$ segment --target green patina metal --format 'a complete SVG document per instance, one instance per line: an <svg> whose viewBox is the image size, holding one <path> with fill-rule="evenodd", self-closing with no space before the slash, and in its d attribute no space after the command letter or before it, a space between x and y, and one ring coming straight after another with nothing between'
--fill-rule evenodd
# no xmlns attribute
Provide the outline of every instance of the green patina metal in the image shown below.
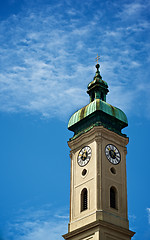
<svg viewBox="0 0 150 240"><path fill-rule="evenodd" d="M74 113L70 119L68 124L68 128L72 127L74 125L80 121L84 118L85 118L93 113L96 113L94 112L99 111L99 115L100 113L102 115L103 113L108 114L108 115L117 119L124 123L125 125L129 125L128 124L127 118L123 111L118 108L114 107L111 105L99 99L97 99L95 100L83 108Z"/></svg>
<svg viewBox="0 0 150 240"><path fill-rule="evenodd" d="M88 88L89 88L96 84L96 83L100 83L101 84L106 88L108 88L108 85L106 81L102 80L102 78L98 69L97 71L93 80L93 81L88 84Z"/></svg>
<svg viewBox="0 0 150 240"><path fill-rule="evenodd" d="M100 65L98 63L96 66L97 70L95 75L93 81L88 84L88 88L87 93L89 94L90 98L90 100L91 102L96 99L100 99L104 101L106 101L106 96L109 91L108 89L108 85L103 79L102 81L102 77L101 77L99 69Z"/></svg>
<svg viewBox="0 0 150 240"><path fill-rule="evenodd" d="M118 108L111 105L106 102L106 96L109 90L108 91L108 86L106 82L102 80L102 78L99 71L99 64L96 65L97 70L93 81L88 84L88 90L87 92L90 96L90 103L73 114L70 119L68 125L68 129L74 132L74 136L71 140L88 131L95 126L103 126L108 129L122 135L121 131L124 127L128 126L128 121L126 116L124 112Z"/></svg>

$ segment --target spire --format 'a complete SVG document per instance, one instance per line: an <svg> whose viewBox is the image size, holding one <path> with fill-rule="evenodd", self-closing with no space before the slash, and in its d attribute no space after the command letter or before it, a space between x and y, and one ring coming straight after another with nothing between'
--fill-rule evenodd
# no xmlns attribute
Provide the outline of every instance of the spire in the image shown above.
<svg viewBox="0 0 150 240"><path fill-rule="evenodd" d="M90 103L77 111L72 115L69 121L68 125L68 129L74 132L74 136L70 139L72 140L91 129L96 126L102 126L120 135L124 136L121 131L124 127L128 126L128 121L126 116L124 112L118 108L115 107L106 102L106 96L109 91L107 82L105 82L102 78L100 74L100 69L99 71L100 66L98 62L99 58L99 56L97 56L96 61L97 61L96 68L96 72L94 77L92 81L88 84L88 88L87 93L89 94L90 98Z"/></svg>
<svg viewBox="0 0 150 240"><path fill-rule="evenodd" d="M93 79L93 81L88 84L88 88L87 93L89 94L90 98L90 102L94 101L95 99L99 99L103 101L106 101L106 96L109 91L108 88L108 84L104 81L103 81L99 71L100 65L98 64L98 60L100 59L97 53L97 57L96 59L97 63L95 67L96 67L97 70Z"/></svg>
<svg viewBox="0 0 150 240"><path fill-rule="evenodd" d="M95 64L97 65L95 66L97 70L95 74L94 80L96 78L100 78L102 81L102 78L100 74L99 67L100 69L100 65L99 64Z"/></svg>

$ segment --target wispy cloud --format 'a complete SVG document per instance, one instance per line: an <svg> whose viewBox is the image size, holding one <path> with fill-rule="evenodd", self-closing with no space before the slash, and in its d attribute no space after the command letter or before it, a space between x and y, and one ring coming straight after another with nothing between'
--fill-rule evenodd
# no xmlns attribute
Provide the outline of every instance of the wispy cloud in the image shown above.
<svg viewBox="0 0 150 240"><path fill-rule="evenodd" d="M53 215L51 207L47 206L43 206L42 208L38 209L34 209L32 208L20 211L17 216L12 222L8 224L8 230L6 236L6 238L11 239L9 238L16 240L41 240L45 239L49 240L56 239L63 239L61 236L67 232L68 217L67 216L59 215L55 214Z"/></svg>
<svg viewBox="0 0 150 240"><path fill-rule="evenodd" d="M150 208L147 208L148 218L148 222L150 225Z"/></svg>
<svg viewBox="0 0 150 240"><path fill-rule="evenodd" d="M117 14L119 18L121 18L123 20L130 20L130 21L135 19L137 17L141 16L142 12L146 10L147 6L149 3L146 1L133 1L127 4L124 4L124 5L121 11Z"/></svg>
<svg viewBox="0 0 150 240"><path fill-rule="evenodd" d="M102 17L105 13L102 10L100 15L96 14L89 19L84 16L85 7L83 3L81 10L82 14L74 7L70 6L68 0L68 6L62 14L62 4L44 6L40 9L24 10L17 15L10 16L8 19L0 23L0 63L1 67L0 74L0 110L8 112L27 112L33 114L39 114L45 117L65 117L71 114L71 112L88 103L88 96L86 96L86 86L92 79L95 71L91 60L95 58L97 51L101 50L102 58L102 76L109 84L111 88L111 93L110 97L117 106L126 110L130 111L130 102L134 105L138 98L138 94L134 95L138 90L136 82L142 83L146 79L141 79L142 71L146 71L149 66L144 65L148 58L149 47L146 34L145 41L146 50L143 46L139 30L140 28L144 35L149 28L149 23L140 15L141 20L136 24L132 22L130 26L126 25L119 25L119 20L125 16L129 16L142 11L144 7L141 3L124 5L123 9L118 10L114 25L101 23ZM146 59L141 58L144 54ZM118 97L120 100L118 106Z"/></svg>
<svg viewBox="0 0 150 240"><path fill-rule="evenodd" d="M135 231L136 223L136 221L137 217L133 214L129 214L129 218L130 228L131 229L134 231Z"/></svg>

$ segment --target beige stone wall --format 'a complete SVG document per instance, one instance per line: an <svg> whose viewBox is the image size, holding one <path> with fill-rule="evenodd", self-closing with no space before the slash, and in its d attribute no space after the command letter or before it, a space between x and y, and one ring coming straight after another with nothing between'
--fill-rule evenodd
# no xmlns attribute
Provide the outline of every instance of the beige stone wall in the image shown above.
<svg viewBox="0 0 150 240"><path fill-rule="evenodd" d="M96 156L96 142L92 140L87 141L87 139L83 139L83 141L78 142L78 143L75 150L73 149L71 156L72 157L71 162L72 160L71 179L71 217L70 215L71 223L71 230L73 230L85 224L84 222L86 221L86 224L96 220L96 213L95 215L96 209L96 179L96 160L95 162ZM80 167L77 162L77 157L82 147L87 146L87 145L91 147L92 151L92 155L89 163L84 167ZM81 212L81 191L84 189L82 188L86 188L88 192L88 209L84 211ZM87 169L87 173L85 177L82 174L83 169Z"/></svg>
<svg viewBox="0 0 150 240"><path fill-rule="evenodd" d="M101 162L102 166L101 167L102 169L100 173L101 175L101 183L98 184L101 185L102 193L103 191L101 203L103 204L102 208L104 212L103 216L103 220L108 221L114 224L124 227L128 228L127 202L126 170L126 144L128 143L128 139L120 136L110 131L104 131L102 134L102 144L101 142L102 151L101 155L102 157ZM107 159L105 153L105 146L110 143L116 146L119 151L120 151L121 157L121 161L119 164L115 165L111 164ZM113 185L117 190L117 210L112 208L110 208L110 189ZM116 174L113 174L110 170L113 166L114 170L115 168Z"/></svg>
<svg viewBox="0 0 150 240"><path fill-rule="evenodd" d="M88 224L99 219L115 224L122 227L128 228L127 203L126 171L126 146L128 142L128 138L123 137L119 135L100 126L101 127L95 127L86 133L77 138L67 143L71 149L71 180L70 203L70 218L69 231L72 231ZM118 165L114 165L109 162L106 157L105 152L105 146L108 144L112 144L116 146L120 152L121 156L121 161ZM92 150L92 155L89 163L84 167L80 167L77 162L77 158L79 151L85 146L90 146ZM110 208L110 187L113 186L117 189L118 195L117 199L118 205L118 210ZM88 192L88 209L82 212L81 211L81 192L83 188L87 188ZM110 171L111 167L114 167L116 171L116 174L114 174ZM82 176L83 169L87 170L86 176Z"/></svg>

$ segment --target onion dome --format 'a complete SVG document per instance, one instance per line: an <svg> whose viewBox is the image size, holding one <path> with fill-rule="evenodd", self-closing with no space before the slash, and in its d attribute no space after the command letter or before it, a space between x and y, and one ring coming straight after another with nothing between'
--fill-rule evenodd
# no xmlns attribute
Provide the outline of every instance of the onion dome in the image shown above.
<svg viewBox="0 0 150 240"><path fill-rule="evenodd" d="M104 127L121 135L125 135L121 133L122 129L128 126L128 121L126 116L124 112L118 108L111 105L106 102L106 96L109 91L107 82L103 81L101 76L100 73L99 69L100 65L98 63L96 66L97 71L92 81L88 84L88 88L87 93L89 94L90 98L90 103L73 114L70 119L68 125L68 129L74 132L74 135L72 139L73 139L84 133L88 131L95 126L104 126Z"/></svg>

